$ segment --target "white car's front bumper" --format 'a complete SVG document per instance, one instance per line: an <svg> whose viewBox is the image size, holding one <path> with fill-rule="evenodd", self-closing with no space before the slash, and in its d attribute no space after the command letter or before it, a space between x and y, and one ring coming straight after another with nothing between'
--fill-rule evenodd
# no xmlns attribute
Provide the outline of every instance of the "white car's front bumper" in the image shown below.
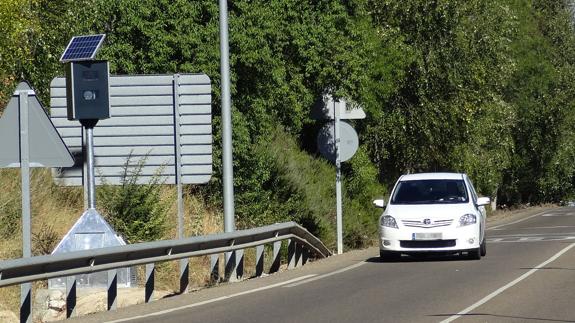
<svg viewBox="0 0 575 323"><path fill-rule="evenodd" d="M380 225L379 230L379 247L381 251L393 251L406 253L429 252L452 252L468 250L479 248L481 242L480 235L479 224L474 224L462 227L458 227L454 225L448 227L432 228L426 228L400 227L399 229L386 227Z"/></svg>

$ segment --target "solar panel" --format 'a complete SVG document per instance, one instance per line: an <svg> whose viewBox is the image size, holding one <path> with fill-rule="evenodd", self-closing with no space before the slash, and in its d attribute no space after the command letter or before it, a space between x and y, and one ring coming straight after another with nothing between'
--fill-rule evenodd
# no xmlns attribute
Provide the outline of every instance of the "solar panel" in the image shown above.
<svg viewBox="0 0 575 323"><path fill-rule="evenodd" d="M98 35L74 36L70 41L60 59L60 62L66 62L88 60L92 60L95 56L105 37L105 34L100 34Z"/></svg>

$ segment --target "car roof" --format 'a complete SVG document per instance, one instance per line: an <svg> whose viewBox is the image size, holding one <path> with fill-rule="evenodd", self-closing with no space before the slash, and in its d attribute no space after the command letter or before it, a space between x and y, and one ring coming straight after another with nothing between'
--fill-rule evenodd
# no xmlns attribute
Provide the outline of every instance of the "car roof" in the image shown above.
<svg viewBox="0 0 575 323"><path fill-rule="evenodd" d="M420 180L443 179L463 179L465 175L466 174L460 173L437 172L433 172L435 173L426 173L408 174L401 176L400 180L403 181L416 180Z"/></svg>

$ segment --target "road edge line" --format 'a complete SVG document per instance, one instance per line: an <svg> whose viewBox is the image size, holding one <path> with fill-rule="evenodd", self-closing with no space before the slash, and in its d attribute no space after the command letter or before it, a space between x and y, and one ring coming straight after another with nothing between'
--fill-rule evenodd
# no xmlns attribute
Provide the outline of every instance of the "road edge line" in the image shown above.
<svg viewBox="0 0 575 323"><path fill-rule="evenodd" d="M265 290L271 289L277 287L306 279L315 276L315 274L311 274L309 275L302 276L290 280L270 285L246 291L220 297L183 306L168 309L160 311L142 315L135 316L128 318L106 321L108 323L114 323L125 322L143 318L153 317L181 310L195 307L228 299Z"/></svg>
<svg viewBox="0 0 575 323"><path fill-rule="evenodd" d="M354 269L363 265L367 263L363 260L362 262L340 269L330 273L324 274L317 276L304 280L287 285L283 286L283 288L289 288L294 287L311 282L325 278L334 275L345 272L346 271Z"/></svg>
<svg viewBox="0 0 575 323"><path fill-rule="evenodd" d="M453 321L459 318L477 308L515 285L528 277L548 264L556 260L562 255L574 247L575 247L575 243L573 243L563 249L547 260L522 275L511 282L493 292L474 304L470 306L456 314L440 322L441 323L448 323Z"/></svg>

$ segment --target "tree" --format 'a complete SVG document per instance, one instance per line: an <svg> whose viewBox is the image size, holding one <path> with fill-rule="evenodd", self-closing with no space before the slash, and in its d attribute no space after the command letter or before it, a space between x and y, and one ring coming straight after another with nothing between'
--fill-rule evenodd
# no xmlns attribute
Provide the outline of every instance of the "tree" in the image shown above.
<svg viewBox="0 0 575 323"><path fill-rule="evenodd" d="M390 43L389 37L396 39L393 48L404 53L400 72L396 72L396 90L380 96L379 106L370 108L372 116L368 130L370 153L379 163L380 171L386 174L388 183L394 181L399 174L407 172L447 170L472 172L481 178L478 188L490 195L499 184L511 152L509 145L501 147L489 143L485 135L493 142L509 142L509 132L485 133L482 129L504 129L506 123L512 120L512 111L502 100L500 92L513 70L513 62L510 56L509 39L514 30L514 21L508 8L495 1L435 1L409 0L404 2L388 1L372 1L370 5L383 42ZM486 170L485 165L474 165L471 159L478 154L484 156L490 155L494 162L487 163L496 169Z"/></svg>

